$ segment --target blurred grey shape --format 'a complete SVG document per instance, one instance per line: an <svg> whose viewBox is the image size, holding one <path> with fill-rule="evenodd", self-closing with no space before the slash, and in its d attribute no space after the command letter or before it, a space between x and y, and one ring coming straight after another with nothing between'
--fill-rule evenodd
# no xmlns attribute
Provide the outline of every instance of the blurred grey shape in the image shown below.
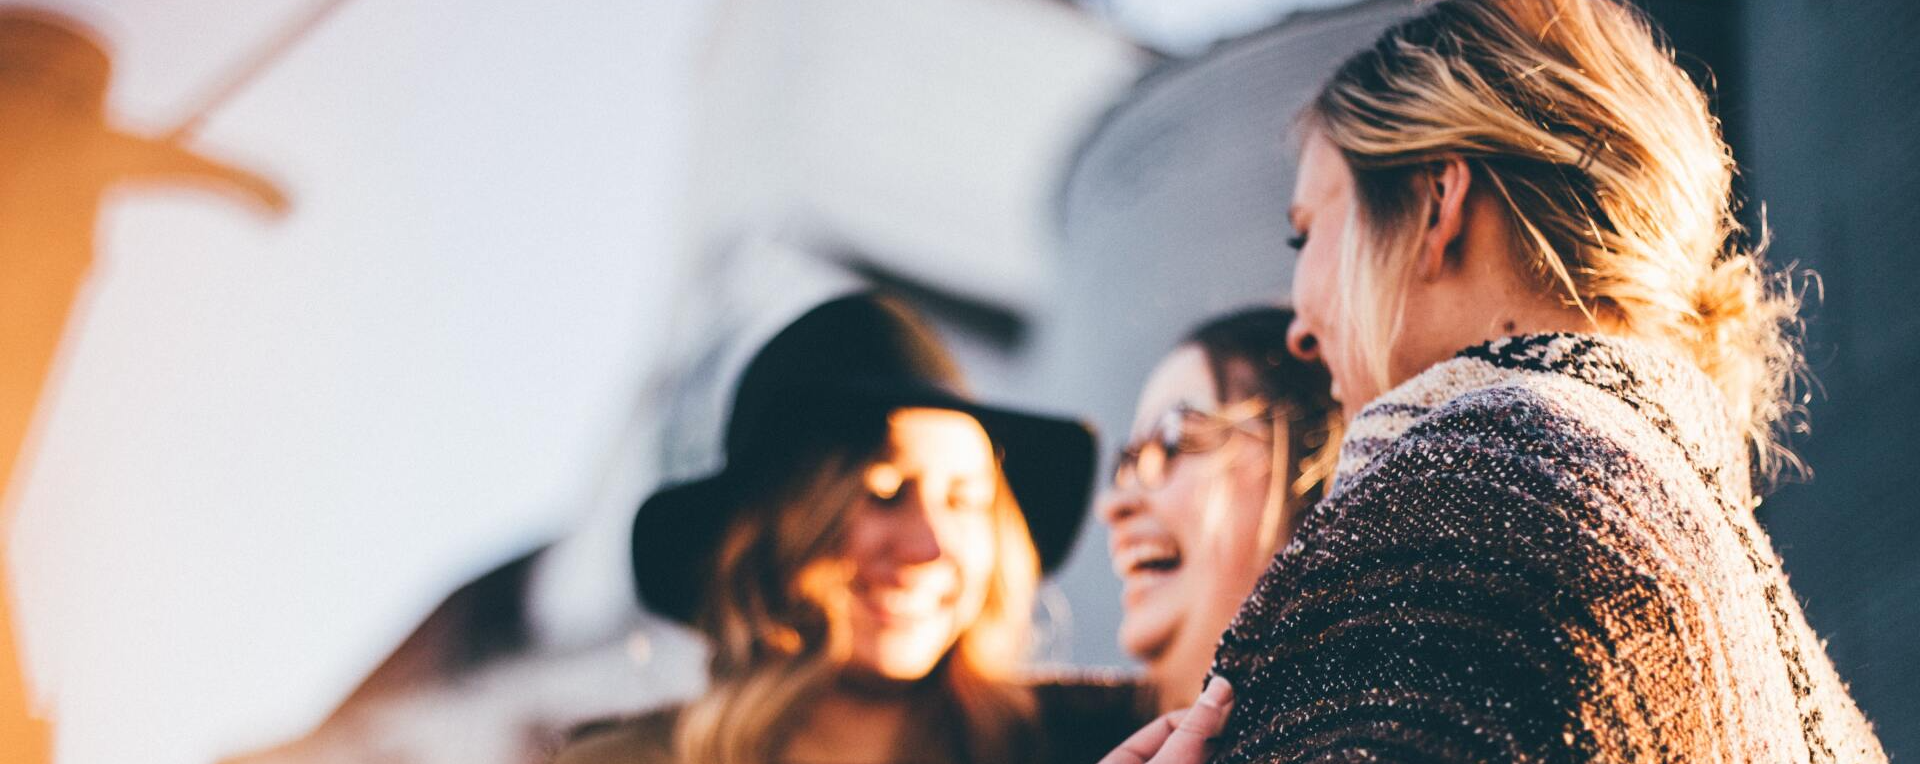
<svg viewBox="0 0 1920 764"><path fill-rule="evenodd" d="M1193 55L1222 40L1232 39L1270 25L1292 13L1354 4L1354 0L1082 0L1082 4L1110 21L1149 47L1175 55Z"/></svg>
<svg viewBox="0 0 1920 764"><path fill-rule="evenodd" d="M1219 312L1252 303L1286 302L1293 257L1284 244L1291 233L1286 217L1295 170L1294 116L1342 58L1370 42L1383 27L1411 10L1411 2L1383 0L1336 11L1298 15L1277 26L1222 45L1198 58L1170 61L1147 73L1089 134L1066 171L1055 202L1068 279L1084 286L1068 296L1075 319L1101 327L1084 338L1094 342L1104 336L1122 354L1155 358L1193 323Z"/></svg>
<svg viewBox="0 0 1920 764"><path fill-rule="evenodd" d="M1278 26L1223 44L1199 58L1173 60L1148 73L1090 134L1069 168L1057 202L1065 247L1075 258L1096 257L1103 268L1123 266L1168 270L1176 279L1198 260L1213 270L1236 270L1231 282L1242 283L1251 275L1261 287L1283 287L1292 264L1283 243L1290 234L1285 215L1294 175L1294 118L1340 59L1370 42L1386 24L1408 12L1412 4L1396 0L1370 3L1338 11L1301 14ZM1165 283L1158 279L1142 279L1140 285L1159 292ZM1274 298L1278 293L1269 289L1243 298ZM1207 273L1190 275L1191 279L1212 282Z"/></svg>
<svg viewBox="0 0 1920 764"><path fill-rule="evenodd" d="M1261 31L1217 45L1200 57L1167 60L1140 78L1090 131L1058 181L1054 209L1065 284L1050 319L1040 329L1032 356L1042 360L1053 399L1073 401L1092 416L1110 450L1129 430L1134 397L1152 365L1203 318L1250 304L1285 302L1293 268L1286 214L1294 176L1293 118L1340 61L1371 43L1379 31L1414 9L1407 0L1378 0L1333 10L1299 13ZM1099 663L1122 662L1113 638L1118 621L1118 588L1107 565L1103 533L1088 533L1060 583L1074 597L1074 659Z"/></svg>
<svg viewBox="0 0 1920 764"><path fill-rule="evenodd" d="M698 80L697 143L686 206L695 259L747 237L770 234L794 247L1019 316L1050 301L1056 281L1045 210L1054 174L1089 121L1136 76L1148 57L1121 36L1068 7L1029 0L730 0L722 9Z"/></svg>

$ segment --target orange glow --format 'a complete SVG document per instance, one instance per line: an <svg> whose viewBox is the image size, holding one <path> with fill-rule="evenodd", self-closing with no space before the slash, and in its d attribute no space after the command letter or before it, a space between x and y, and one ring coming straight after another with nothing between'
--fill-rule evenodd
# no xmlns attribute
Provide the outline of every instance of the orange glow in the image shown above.
<svg viewBox="0 0 1920 764"><path fill-rule="evenodd" d="M46 724L30 714L25 684L17 657L18 652L14 643L9 602L0 603L0 759L23 764L35 764L50 761L50 730Z"/></svg>
<svg viewBox="0 0 1920 764"><path fill-rule="evenodd" d="M105 121L105 98L110 77L111 57L93 35L68 19L43 11L12 9L0 12L0 64L9 74L0 84L0 502L0 535L10 528L12 490L21 475L36 411L49 390L61 342L94 260L94 235L102 196L108 187L129 180L159 180L221 186L237 190L267 210L284 213L288 202L275 186L256 175L195 154L172 141L152 140L115 131ZM6 557L0 560L0 671L0 761L22 764L50 761L50 726L34 715L13 627L11 587L5 575Z"/></svg>

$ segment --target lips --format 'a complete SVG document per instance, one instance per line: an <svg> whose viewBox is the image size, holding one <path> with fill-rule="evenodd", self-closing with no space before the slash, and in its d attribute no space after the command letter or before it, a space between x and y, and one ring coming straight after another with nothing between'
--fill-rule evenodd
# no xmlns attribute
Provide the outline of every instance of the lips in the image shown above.
<svg viewBox="0 0 1920 764"><path fill-rule="evenodd" d="M1179 568L1183 562L1180 548L1169 537L1138 537L1117 539L1110 550L1113 567L1116 574L1124 579L1139 575L1171 573Z"/></svg>
<svg viewBox="0 0 1920 764"><path fill-rule="evenodd" d="M940 587L919 587L865 586L855 585L854 592L856 600L878 620L884 623L890 623L923 620L943 613L953 600Z"/></svg>

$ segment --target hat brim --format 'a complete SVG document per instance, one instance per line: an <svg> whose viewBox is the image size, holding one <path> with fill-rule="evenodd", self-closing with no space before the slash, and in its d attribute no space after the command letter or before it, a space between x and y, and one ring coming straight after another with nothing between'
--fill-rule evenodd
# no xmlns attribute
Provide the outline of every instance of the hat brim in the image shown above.
<svg viewBox="0 0 1920 764"><path fill-rule="evenodd" d="M980 422L999 452L1001 467L1027 524L1043 576L1052 573L1065 561L1086 518L1096 457L1095 434L1086 423L979 404L937 388L867 388L855 384L811 389L800 393L819 402L849 400L890 409L922 407L953 410L970 415ZM731 465L712 476L658 491L642 504L633 523L631 546L635 588L647 609L684 623L692 623L704 598L719 538L738 508L743 488L752 477Z"/></svg>

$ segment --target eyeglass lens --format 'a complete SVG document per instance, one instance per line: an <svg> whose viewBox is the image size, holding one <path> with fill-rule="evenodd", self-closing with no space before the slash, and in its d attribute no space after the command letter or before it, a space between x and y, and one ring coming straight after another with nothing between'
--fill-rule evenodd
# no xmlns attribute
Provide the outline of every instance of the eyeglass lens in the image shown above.
<svg viewBox="0 0 1920 764"><path fill-rule="evenodd" d="M1148 436L1122 449L1116 461L1113 483L1115 487L1124 490L1136 487L1152 490L1162 485L1186 434L1187 409L1176 408L1165 413Z"/></svg>
<svg viewBox="0 0 1920 764"><path fill-rule="evenodd" d="M1221 413L1199 411L1183 404L1166 411L1147 435L1123 448L1116 459L1112 482L1115 489L1128 490L1136 487L1147 490L1157 489L1164 483L1178 454L1210 451L1223 445L1235 428L1270 411L1272 407L1258 399L1249 399Z"/></svg>

